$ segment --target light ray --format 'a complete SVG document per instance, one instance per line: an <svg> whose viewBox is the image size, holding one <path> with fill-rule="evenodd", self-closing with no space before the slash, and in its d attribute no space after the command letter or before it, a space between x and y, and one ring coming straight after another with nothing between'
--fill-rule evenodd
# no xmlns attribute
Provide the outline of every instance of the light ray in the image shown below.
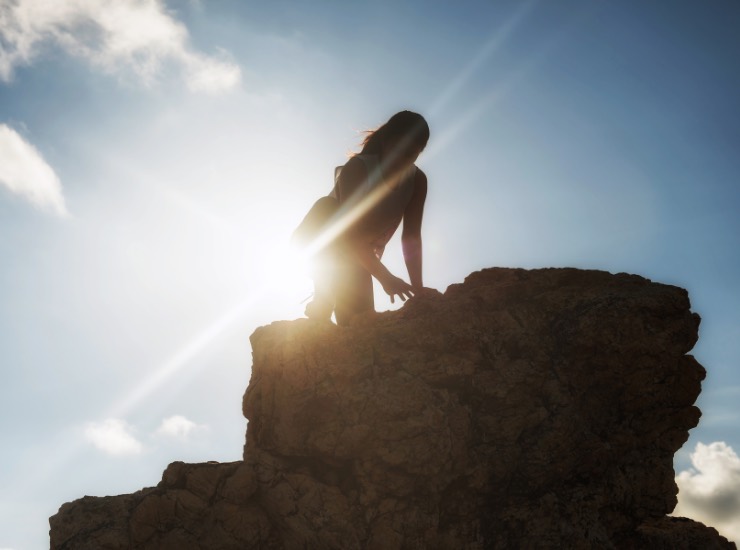
<svg viewBox="0 0 740 550"><path fill-rule="evenodd" d="M598 3L594 3L594 6L588 6L578 12L559 30L551 35L548 40L544 41L539 48L506 77L494 88L474 103L457 118L455 123L443 130L435 139L429 149L425 154L425 158L433 158L442 151L473 123L479 121L484 113L494 105L502 100L520 83L545 61L548 55L552 53L575 26L592 13ZM521 20L517 19L517 23Z"/></svg>
<svg viewBox="0 0 740 550"><path fill-rule="evenodd" d="M207 326L194 338L174 354L112 407L107 416L118 418L124 417L141 402L165 384L167 380L183 369L193 358L204 351L209 345L247 313L249 307L255 303L262 292L257 291L252 293L223 315Z"/></svg>
<svg viewBox="0 0 740 550"><path fill-rule="evenodd" d="M198 355L202 353L221 335L246 315L251 307L263 297L276 283L268 279L262 281L256 286L234 306L206 326L166 360L130 391L118 399L105 415L107 417L124 417L149 396L153 394L169 380L184 368ZM227 221L177 189L113 156L105 156L118 173L125 173L128 180L138 182L150 191L155 191L166 200L176 205L190 216L203 222L223 233L242 233L234 223Z"/></svg>
<svg viewBox="0 0 740 550"><path fill-rule="evenodd" d="M507 19L503 25L499 26L482 47L479 51L451 81L434 102L428 111L430 116L434 116L438 112L456 95L489 58L493 56L500 47L509 37L532 10L539 0L530 0L520 4L518 9Z"/></svg>
<svg viewBox="0 0 740 550"><path fill-rule="evenodd" d="M376 184L368 194L341 207L334 219L329 223L306 249L299 254L303 259L307 259L319 252L335 240L388 195L393 190L393 181Z"/></svg>

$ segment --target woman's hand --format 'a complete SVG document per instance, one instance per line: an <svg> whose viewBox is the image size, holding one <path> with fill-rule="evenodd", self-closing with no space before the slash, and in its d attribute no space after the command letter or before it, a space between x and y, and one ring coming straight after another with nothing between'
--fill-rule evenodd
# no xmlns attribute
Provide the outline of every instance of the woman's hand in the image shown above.
<svg viewBox="0 0 740 550"><path fill-rule="evenodd" d="M389 276L380 281L385 292L389 295L391 303L395 303L394 300L397 294L402 301L405 301L409 298L413 297L415 291L411 285L400 278L388 273Z"/></svg>

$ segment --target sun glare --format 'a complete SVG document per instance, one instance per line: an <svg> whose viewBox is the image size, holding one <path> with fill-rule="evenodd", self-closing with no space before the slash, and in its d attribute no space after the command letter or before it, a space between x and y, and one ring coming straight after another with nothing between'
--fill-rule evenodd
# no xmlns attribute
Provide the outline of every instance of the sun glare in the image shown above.
<svg viewBox="0 0 740 550"><path fill-rule="evenodd" d="M256 278L266 290L289 290L301 285L310 277L308 256L301 251L278 239L273 239L262 242L257 250L255 266L256 270Z"/></svg>

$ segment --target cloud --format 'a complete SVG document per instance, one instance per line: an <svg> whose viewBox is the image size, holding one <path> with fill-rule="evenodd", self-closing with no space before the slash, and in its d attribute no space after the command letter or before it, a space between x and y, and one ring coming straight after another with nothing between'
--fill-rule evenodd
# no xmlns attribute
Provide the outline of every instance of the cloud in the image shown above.
<svg viewBox="0 0 740 550"><path fill-rule="evenodd" d="M205 55L190 48L188 30L168 12L161 0L0 0L0 79L10 81L16 66L29 64L47 48L56 47L71 55L84 59L93 65L111 74L122 74L130 70L147 85L155 80L167 66L172 65L180 69L187 85L192 91L211 93L226 91L235 87L241 79L240 67L229 60L224 51L218 57Z"/></svg>
<svg viewBox="0 0 740 550"><path fill-rule="evenodd" d="M143 446L132 434L132 427L122 420L113 418L109 418L101 422L92 422L87 424L84 433L87 440L100 450L111 455L129 455L138 454L143 450Z"/></svg>
<svg viewBox="0 0 740 550"><path fill-rule="evenodd" d="M155 435L173 438L177 439L186 440L196 431L205 428L205 426L198 425L185 417L180 415L174 415L164 419L155 433Z"/></svg>
<svg viewBox="0 0 740 550"><path fill-rule="evenodd" d="M54 171L45 161L39 152L19 135L15 130L4 124L0 124L0 185L4 186L13 193L21 196L41 209L53 212L60 216L66 216L67 212L60 182Z"/></svg>
<svg viewBox="0 0 740 550"><path fill-rule="evenodd" d="M723 535L736 542L740 542L740 459L733 449L724 442L715 442L708 445L698 443L691 457L693 468L679 473L675 480L679 488L678 504L672 515L689 517L716 528Z"/></svg>

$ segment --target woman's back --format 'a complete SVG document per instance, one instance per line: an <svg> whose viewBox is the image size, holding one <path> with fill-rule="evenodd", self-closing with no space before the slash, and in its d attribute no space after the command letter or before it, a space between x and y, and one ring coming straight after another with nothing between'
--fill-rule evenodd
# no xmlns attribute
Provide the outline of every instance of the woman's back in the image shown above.
<svg viewBox="0 0 740 550"><path fill-rule="evenodd" d="M350 175L342 176L342 167L335 168L335 185L330 195L339 201L341 215L357 217L352 230L357 237L370 244L379 255L400 224L414 191L414 184L417 168L412 164L391 180L385 177L377 155L360 154L352 158L345 166L355 162L354 167L347 171ZM358 177L360 171L356 163L362 163L364 177Z"/></svg>

